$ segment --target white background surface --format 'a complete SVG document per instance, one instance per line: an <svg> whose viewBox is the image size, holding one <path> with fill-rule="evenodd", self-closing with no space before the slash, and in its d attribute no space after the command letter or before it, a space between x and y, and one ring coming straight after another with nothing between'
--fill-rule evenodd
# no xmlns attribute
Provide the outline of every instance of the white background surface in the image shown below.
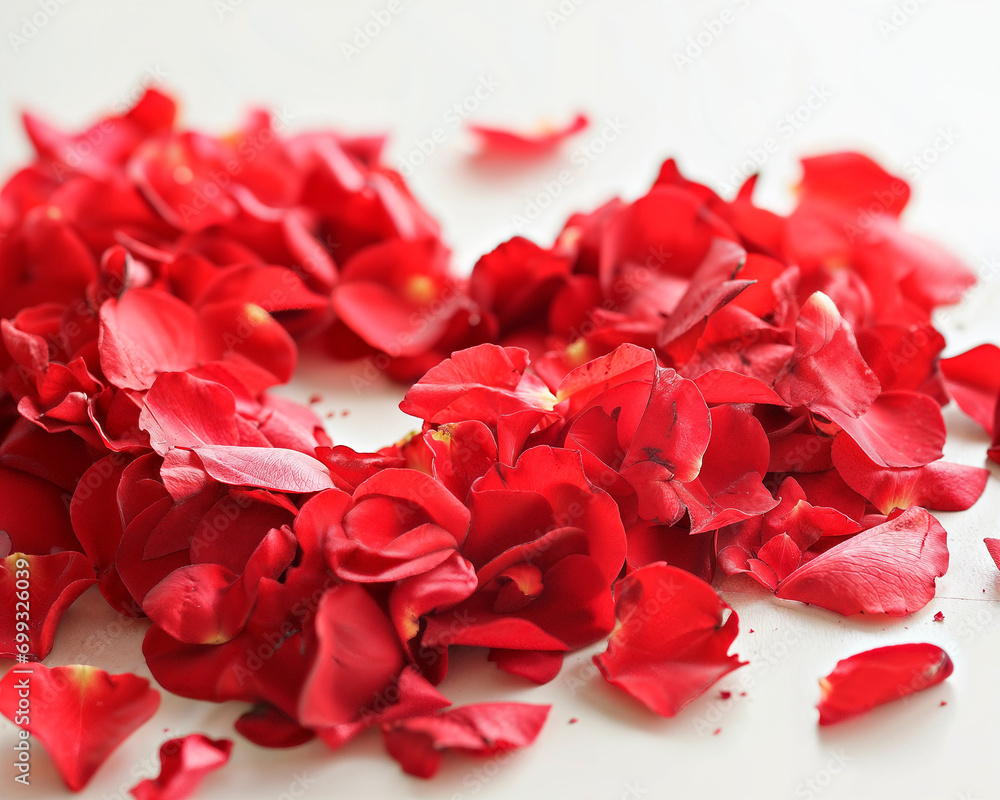
<svg viewBox="0 0 1000 800"><path fill-rule="evenodd" d="M28 106L60 124L79 126L104 109L125 107L150 80L181 95L185 123L222 133L253 102L286 109L292 130L332 123L350 131L391 131L390 160L399 164L438 127L446 139L410 176L414 191L442 221L459 270L469 270L477 255L515 233L515 220L562 169L573 179L525 234L549 242L571 210L589 208L616 194L634 197L650 183L662 158L674 154L689 175L722 190L754 149L774 137L778 151L768 155L760 197L777 209L788 207L798 155L845 147L861 147L909 179L916 190L909 223L959 252L987 280L941 322L953 354L981 341L999 341L1000 151L997 147L1000 7L994 0L877 2L615 2L608 0L399 1L398 14L350 59L342 48L385 2L65 0L37 33L15 47L8 34L23 34L24 16L41 12L42 0L2 0L0 20L0 165L5 176L30 153L16 116ZM742 619L736 650L750 662L672 720L659 720L603 684L584 653L570 658L557 681L538 689L498 672L479 652L459 656L442 689L457 703L499 698L554 704L550 720L535 747L496 762L451 757L432 783L407 778L383 752L377 735L366 736L332 756L319 742L291 751L263 751L238 738L231 764L208 779L198 796L208 798L360 797L571 798L935 798L947 800L1000 797L1000 577L981 542L1000 533L1000 472L995 464L985 498L968 513L939 515L950 534L951 569L930 606L907 620L850 619L780 601L735 581L722 588ZM932 641L947 648L957 667L945 685L820 733L816 725L817 680L840 659L865 648L906 641ZM412 424L395 409L401 390L378 381L361 395L344 386L358 368L305 364L288 394L303 400L318 389L335 440L360 448L380 446L405 434ZM588 110L595 124L551 160L503 170L476 164L449 108L468 100L481 81L498 84L472 114L476 121L526 126ZM161 712L115 753L82 796L114 799L159 769L154 755L163 739L195 732L229 736L241 704L214 706L165 695ZM89 662L108 670L147 673L139 649L144 623L117 621L93 589L69 611L48 664ZM30 789L15 784L8 754L15 728L0 719L0 797L49 798L66 794L45 757L36 750ZM982 465L987 438L952 408L948 458ZM625 130L592 161L580 155L611 118ZM700 31L707 46L682 69L675 58ZM794 124L788 121L811 95L829 97Z"/></svg>

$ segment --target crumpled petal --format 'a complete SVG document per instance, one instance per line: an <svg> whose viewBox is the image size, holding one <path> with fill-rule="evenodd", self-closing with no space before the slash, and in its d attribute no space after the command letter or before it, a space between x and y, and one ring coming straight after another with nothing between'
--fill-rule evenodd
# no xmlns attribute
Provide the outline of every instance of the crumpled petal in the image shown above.
<svg viewBox="0 0 1000 800"><path fill-rule="evenodd" d="M184 800L194 794L207 775L228 763L233 742L226 739L213 740L201 734L193 734L182 738L167 740L160 749L161 772L156 778L143 780L130 789L130 794L138 800Z"/></svg>

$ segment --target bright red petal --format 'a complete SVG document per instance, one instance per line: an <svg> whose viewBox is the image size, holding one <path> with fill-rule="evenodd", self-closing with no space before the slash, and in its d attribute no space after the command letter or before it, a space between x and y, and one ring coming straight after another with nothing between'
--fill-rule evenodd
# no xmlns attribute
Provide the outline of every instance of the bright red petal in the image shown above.
<svg viewBox="0 0 1000 800"><path fill-rule="evenodd" d="M738 631L738 617L708 584L684 570L658 563L638 569L616 585L616 611L621 625L610 639L607 651L593 658L606 679L661 716L672 717L719 679L744 664L737 656L727 654Z"/></svg>
<svg viewBox="0 0 1000 800"><path fill-rule="evenodd" d="M34 556L15 553L0 561L0 604L7 612L0 624L0 657L13 659L22 654L32 661L41 661L51 652L56 630L63 615L72 603L88 588L96 582L93 569L85 556L75 552L63 552L45 556Z"/></svg>
<svg viewBox="0 0 1000 800"><path fill-rule="evenodd" d="M161 772L157 778L143 780L129 791L137 800L184 800L194 793L207 775L228 763L233 742L225 739L213 740L201 734L193 734L182 738L169 740L160 747Z"/></svg>
<svg viewBox="0 0 1000 800"><path fill-rule="evenodd" d="M25 675L20 668L9 671L0 682L0 713L28 731L42 743L67 786L74 791L82 789L101 765L122 742L151 717L159 706L160 696L147 680L131 674L112 675L93 667L77 665L49 668L37 663L31 667L31 674ZM19 700L26 691L30 702L29 721L17 722L27 716L19 713Z"/></svg>
<svg viewBox="0 0 1000 800"><path fill-rule="evenodd" d="M994 434L994 417L1000 395L1000 347L992 344L983 344L953 358L942 359L939 363L948 390L961 408L990 434Z"/></svg>
<svg viewBox="0 0 1000 800"><path fill-rule="evenodd" d="M863 714L877 706L906 696L941 683L953 673L953 664L947 653L936 645L920 643L889 646L866 651L840 661L829 675L819 681L823 694L818 705L820 726L827 726Z"/></svg>
<svg viewBox="0 0 1000 800"><path fill-rule="evenodd" d="M947 534L938 521L922 508L912 508L882 524L864 531L822 553L795 571L777 587L776 597L815 605L845 615L860 613L884 613L893 616L902 616L923 608L935 595L935 578L943 576L948 566Z"/></svg>

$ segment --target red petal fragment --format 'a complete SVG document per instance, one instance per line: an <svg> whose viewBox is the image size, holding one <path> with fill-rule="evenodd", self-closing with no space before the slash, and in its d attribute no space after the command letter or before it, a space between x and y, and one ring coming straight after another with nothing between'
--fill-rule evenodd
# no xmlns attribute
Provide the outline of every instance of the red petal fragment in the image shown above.
<svg viewBox="0 0 1000 800"><path fill-rule="evenodd" d="M159 752L161 770L158 778L143 780L129 791L138 800L184 800L193 794L207 775L228 763L233 742L225 739L213 740L201 734L193 734L182 738L169 740L162 745Z"/></svg>
<svg viewBox="0 0 1000 800"><path fill-rule="evenodd" d="M893 616L902 616L923 608L935 595L935 578L943 576L948 566L947 534L938 521L923 508L912 508L886 522L864 531L831 548L800 567L779 585L775 596L818 606L845 615L860 613L884 613Z"/></svg>
<svg viewBox="0 0 1000 800"><path fill-rule="evenodd" d="M738 630L738 617L709 584L681 569L658 563L634 571L616 585L616 612L621 625L612 635L606 652L593 658L607 681L618 687L661 716L672 717L720 678L747 663L728 653Z"/></svg>
<svg viewBox="0 0 1000 800"><path fill-rule="evenodd" d="M995 412L1000 398L1000 347L992 344L983 344L957 356L940 360L939 364L948 390L963 411L973 419L991 435L995 432L994 425Z"/></svg>
<svg viewBox="0 0 1000 800"><path fill-rule="evenodd" d="M916 643L883 647L863 652L840 661L829 675L819 681L823 695L817 706L820 726L830 725L865 713L877 706L931 687L940 683L953 673L953 664L947 653L938 646L925 643Z"/></svg>
<svg viewBox="0 0 1000 800"><path fill-rule="evenodd" d="M277 579L291 563L296 551L296 542L290 530L283 528L270 531L251 555L242 574L238 576L220 564L202 563L176 569L151 589L142 601L143 610L155 624L178 641L196 644L217 644L228 641L238 635L246 623L257 597L258 585L263 578Z"/></svg>
<svg viewBox="0 0 1000 800"><path fill-rule="evenodd" d="M585 114L579 113L570 122L560 127L545 126L534 132L518 132L496 127L470 124L468 129L480 139L480 152L526 157L534 156L551 151L563 141L586 128L590 122Z"/></svg>
<svg viewBox="0 0 1000 800"><path fill-rule="evenodd" d="M548 716L551 706L520 703L484 703L466 706L432 716L412 717L383 727L383 738L388 752L408 774L423 778L431 778L439 769L443 752L453 750L476 756L485 756L530 746L538 736Z"/></svg>
<svg viewBox="0 0 1000 800"><path fill-rule="evenodd" d="M74 791L82 789L101 765L122 742L151 717L159 706L160 696L147 680L131 674L112 675L93 667L76 665L49 668L37 663L29 675L19 674L20 670L11 670L0 681L0 713L28 731L42 743L67 786ZM19 701L27 691L30 701L30 717L19 712Z"/></svg>
<svg viewBox="0 0 1000 800"><path fill-rule="evenodd" d="M76 552L63 552L45 556L36 556L14 553L0 561L0 606L7 612L0 624L0 657L13 659L23 656L32 661L41 661L51 652L56 631L62 617L71 604L88 588L96 582L93 569L85 556Z"/></svg>
<svg viewBox="0 0 1000 800"><path fill-rule="evenodd" d="M989 553L994 562L1000 570L1000 539L992 538L985 538L984 542Z"/></svg>

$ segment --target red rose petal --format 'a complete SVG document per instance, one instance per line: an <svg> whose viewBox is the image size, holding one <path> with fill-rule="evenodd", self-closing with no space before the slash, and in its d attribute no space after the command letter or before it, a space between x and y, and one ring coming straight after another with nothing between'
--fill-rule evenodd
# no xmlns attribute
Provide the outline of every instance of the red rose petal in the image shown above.
<svg viewBox="0 0 1000 800"><path fill-rule="evenodd" d="M225 739L213 740L201 734L193 734L182 738L169 740L162 745L159 752L161 771L157 778L143 780L130 790L130 794L138 800L184 800L194 793L207 775L228 763L233 742Z"/></svg>
<svg viewBox="0 0 1000 800"><path fill-rule="evenodd" d="M398 676L404 665L401 649L391 622L367 592L357 584L344 584L328 591L320 602L316 615L316 625L319 648L310 674L303 688L299 720L308 727L328 727L355 722L361 714Z"/></svg>
<svg viewBox="0 0 1000 800"><path fill-rule="evenodd" d="M852 330L829 297L818 292L809 297L800 312L796 327L795 351L773 387L791 406L807 406L811 410L829 417L831 412L853 418L859 417L866 412L880 392L878 380L861 356Z"/></svg>
<svg viewBox="0 0 1000 800"><path fill-rule="evenodd" d="M468 125L469 130L480 139L480 152L495 154L504 154L524 157L537 155L549 152L566 139L583 130L589 125L589 118L584 114L577 114L570 122L560 127L546 127L534 132L518 132L496 127L473 124Z"/></svg>
<svg viewBox="0 0 1000 800"><path fill-rule="evenodd" d="M399 408L404 412L433 423L459 422L465 420L478 420L494 426L499 416L527 409L550 409L555 401L537 380L523 377L528 363L528 353L520 348L482 345L460 351L431 369L408 391Z"/></svg>
<svg viewBox="0 0 1000 800"><path fill-rule="evenodd" d="M948 390L963 411L971 417L990 434L994 434L994 418L1000 395L1000 348L992 344L983 344L953 358L941 359L939 363Z"/></svg>
<svg viewBox="0 0 1000 800"><path fill-rule="evenodd" d="M737 656L727 654L738 631L738 617L707 583L685 571L659 563L636 570L616 584L616 611L621 625L610 639L607 651L593 658L607 681L618 687L661 716L672 717L720 678L744 664Z"/></svg>
<svg viewBox="0 0 1000 800"><path fill-rule="evenodd" d="M520 703L485 703L458 708L433 716L415 717L383 726L383 737L388 753L399 762L406 773L423 778L430 778L438 771L444 751L453 750L476 756L485 756L530 746L538 736L549 714L551 706Z"/></svg>
<svg viewBox="0 0 1000 800"><path fill-rule="evenodd" d="M820 680L822 698L817 706L820 726L830 725L865 713L877 706L931 687L944 681L953 671L953 664L946 652L936 645L921 643L890 646L866 651L840 661L829 675Z"/></svg>
<svg viewBox="0 0 1000 800"><path fill-rule="evenodd" d="M147 680L131 674L112 675L93 667L75 665L50 668L37 664L32 666L30 675L19 674L19 670L11 670L0 681L0 712L37 738L45 748L67 786L74 791L82 789L101 765L122 742L151 717L159 706L160 696ZM18 713L19 700L25 690L30 694L30 721L18 722L26 716Z"/></svg>
<svg viewBox="0 0 1000 800"><path fill-rule="evenodd" d="M45 658L51 650L59 622L70 605L88 588L96 582L93 569L85 556L75 552L63 552L45 556L35 556L15 553L4 558L0 565L0 605L8 611L0 625L0 657L13 659L22 655L35 662ZM26 623L22 629L20 622Z"/></svg>
<svg viewBox="0 0 1000 800"><path fill-rule="evenodd" d="M949 463L939 460L923 466L910 468L881 466L872 461L856 443L844 433L839 433L834 441L832 452L834 465L846 483L869 500L885 515L895 508L905 509L914 506L943 511L957 511L969 509L984 492L989 476L989 470Z"/></svg>
<svg viewBox="0 0 1000 800"><path fill-rule="evenodd" d="M914 507L883 523L858 534L819 555L799 568L778 586L776 597L812 604L845 615L860 613L884 613L893 616L902 616L923 608L935 595L935 578L943 576L948 566L947 534L939 522L924 509Z"/></svg>
<svg viewBox="0 0 1000 800"><path fill-rule="evenodd" d="M1000 539L992 538L985 538L984 542L989 553L994 562L1000 570Z"/></svg>

